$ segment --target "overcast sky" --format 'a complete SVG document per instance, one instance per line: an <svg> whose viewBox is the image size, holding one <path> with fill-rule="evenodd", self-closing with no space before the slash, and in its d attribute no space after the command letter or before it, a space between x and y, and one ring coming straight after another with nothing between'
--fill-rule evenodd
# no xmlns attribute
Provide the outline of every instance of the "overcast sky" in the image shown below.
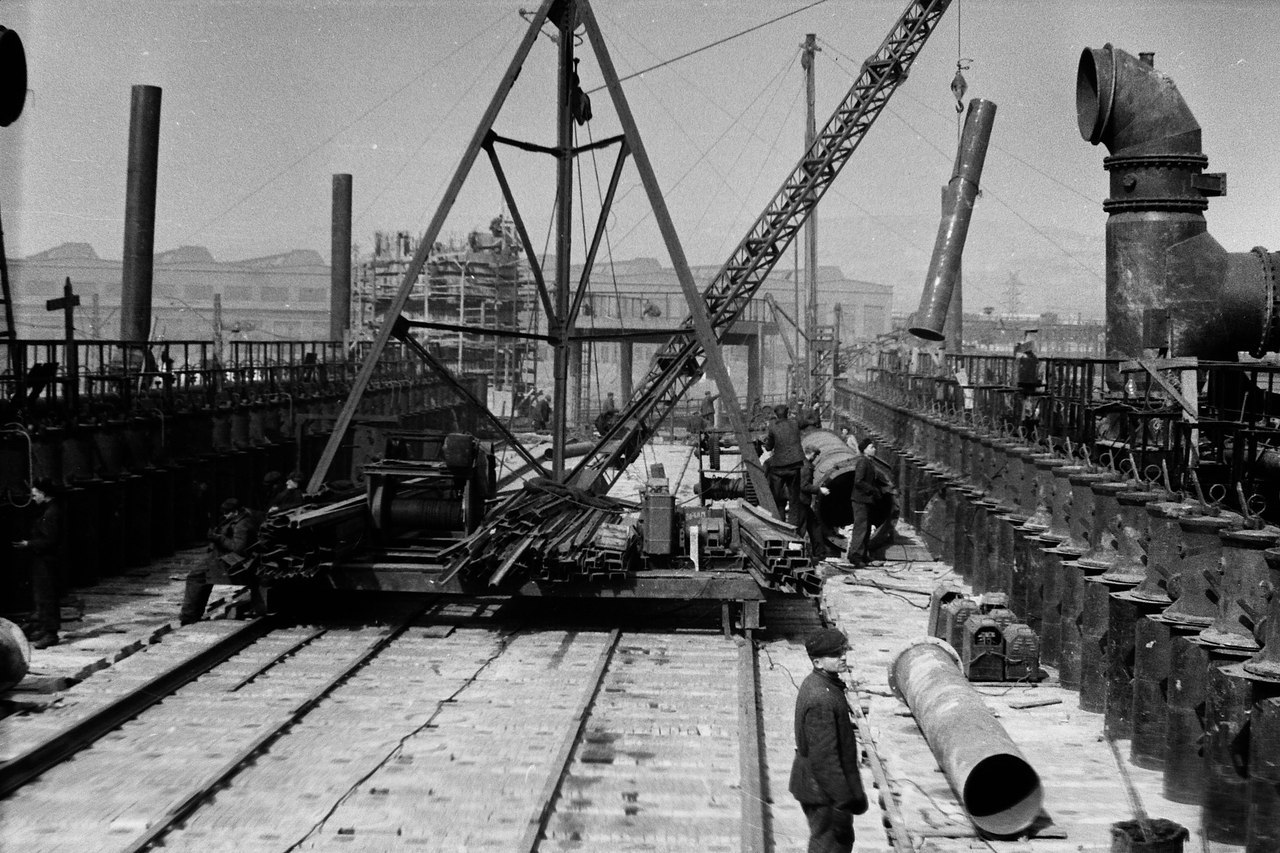
<svg viewBox="0 0 1280 853"><path fill-rule="evenodd" d="M0 200L7 253L20 258L67 241L87 241L105 258L121 257L130 94L135 83L163 88L156 250L203 244L221 261L309 247L328 257L332 174L354 174L354 240L368 249L374 230L423 230L524 30L520 3L503 0L0 0L0 24L18 31L27 47L30 91L23 117L0 133ZM1054 285L1023 296L1028 307L1068 309L1102 299L1103 150L1080 139L1075 116L1075 73L1081 49L1111 43L1131 53L1155 51L1157 67L1172 77L1201 125L1210 171L1227 173L1229 194L1210 203L1208 229L1230 251L1280 247L1280 163L1272 125L1280 110L1280 55L1274 40L1280 1L955 0L900 89L819 208L820 258L851 276L895 285L899 307L913 308L926 270L956 143L956 114L949 86L959 57L969 60L968 95L995 101L999 108L965 266L985 276L978 299L997 299L994 282L1014 272L1034 290L1041 277ZM804 105L799 46L808 31L819 36L817 115L822 125L907 3L872 0L594 0L618 72L638 71L797 9L803 12L623 84L687 253L694 264L722 263L796 163L802 146ZM504 135L553 144L555 44L540 37L496 127ZM670 264L633 170L627 171L603 261L653 255ZM548 235L553 169L547 157L502 152L538 246ZM446 237L485 225L503 206L483 157L446 227ZM591 213L613 159L583 157L579 206ZM597 119L578 131L580 143L618 132L606 92L592 95ZM601 84L596 63L583 42L580 72L586 89Z"/></svg>

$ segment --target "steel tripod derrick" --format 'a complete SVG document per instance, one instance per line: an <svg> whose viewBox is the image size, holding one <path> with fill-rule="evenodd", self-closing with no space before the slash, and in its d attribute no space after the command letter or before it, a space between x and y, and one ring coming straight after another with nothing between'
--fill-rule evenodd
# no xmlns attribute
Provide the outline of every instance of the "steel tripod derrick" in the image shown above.
<svg viewBox="0 0 1280 853"><path fill-rule="evenodd" d="M469 144L420 243L368 355L359 372L307 487L313 493L323 485L345 434L354 419L379 357L392 337L406 336L408 327L438 328L440 324L408 321L401 315L445 220L481 150L487 154L515 222L547 319L547 334L526 335L549 342L555 351L552 426L552 478L562 479L565 471L566 383L569 347L576 341L601 339L597 334L578 334L574 326L626 159L633 160L693 315L692 328L704 348L715 349L716 339L637 128L588 0L545 0L535 14ZM500 137L492 127L543 25L549 21L560 29L558 91L557 146L547 147ZM556 258L553 288L544 276L495 149L496 142L555 156L557 163ZM572 162L578 154L616 143L621 145L576 292L569 281L572 183ZM580 25L585 28L624 134L575 148L572 143L572 122L583 113L576 88L574 33ZM723 397L733 399L727 371L721 361L711 372L720 379ZM520 455L530 460L529 452L508 431L501 430ZM437 360L428 359L431 368L449 378L448 369ZM746 439L746 425L739 411L740 438ZM429 355L423 347L414 348L420 356ZM633 336L623 331L616 338L627 339ZM766 492L761 472L758 488ZM490 335L491 329L468 329Z"/></svg>
<svg viewBox="0 0 1280 853"><path fill-rule="evenodd" d="M856 82L785 182L698 300L705 307L710 326L710 337L702 328L696 306L684 324L686 330L670 339L652 360L649 370L615 424L568 477L571 484L597 492L607 491L706 369L711 369L721 387L749 474L755 479L760 466L748 439L741 410L717 374L723 367L717 346L755 294L881 112L889 98L907 76L913 62L949 5L951 0L917 0L909 4L875 54L864 62ZM769 492L756 487L763 504Z"/></svg>

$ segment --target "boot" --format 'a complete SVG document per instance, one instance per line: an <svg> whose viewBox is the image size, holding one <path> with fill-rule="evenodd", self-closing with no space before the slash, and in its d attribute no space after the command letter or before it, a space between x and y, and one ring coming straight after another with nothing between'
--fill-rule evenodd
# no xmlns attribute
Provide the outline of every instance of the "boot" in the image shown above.
<svg viewBox="0 0 1280 853"><path fill-rule="evenodd" d="M203 618L212 590L212 585L203 580L187 577L183 602L180 612L180 625L188 625L199 621Z"/></svg>
<svg viewBox="0 0 1280 853"><path fill-rule="evenodd" d="M45 630L37 632L30 636L29 640L32 648L42 650L59 643L59 638L57 632Z"/></svg>

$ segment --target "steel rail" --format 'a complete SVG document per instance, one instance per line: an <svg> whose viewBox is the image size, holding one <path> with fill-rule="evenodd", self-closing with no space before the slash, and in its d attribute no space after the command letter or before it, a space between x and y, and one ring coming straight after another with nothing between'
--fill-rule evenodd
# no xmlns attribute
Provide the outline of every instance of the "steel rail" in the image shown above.
<svg viewBox="0 0 1280 853"><path fill-rule="evenodd" d="M551 771L537 800L539 804L519 842L514 849L521 852L534 853L552 815L561 787L570 767L574 751L580 741L592 708L603 684L605 676L621 635L620 629L614 629L599 656L587 686L584 690L569 731L566 735L551 765Z"/></svg>
<svg viewBox="0 0 1280 853"><path fill-rule="evenodd" d="M763 767L764 746L761 725L761 716L758 659L755 642L747 636L739 640L738 685L739 694L738 711L739 757L740 761L742 853L768 853L768 840L771 836Z"/></svg>
<svg viewBox="0 0 1280 853"><path fill-rule="evenodd" d="M851 711L870 765L875 784L881 793L880 799L887 823L887 827L895 850L904 853L913 853L916 848L907 829L906 821L890 787L884 760L879 753L868 722L861 708L861 696L855 688L851 689L853 700L850 704Z"/></svg>
<svg viewBox="0 0 1280 853"><path fill-rule="evenodd" d="M329 629L314 629L306 636L291 645L273 658L256 669L230 688L228 692L237 692L267 671L273 668L326 632Z"/></svg>
<svg viewBox="0 0 1280 853"><path fill-rule="evenodd" d="M153 678L140 687L110 703L53 738L0 765L0 799L12 793L28 781L42 774L160 701L262 638L275 627L274 620L259 618L247 623L237 631L221 639L205 650Z"/></svg>
<svg viewBox="0 0 1280 853"><path fill-rule="evenodd" d="M309 696L284 715L278 723L268 727L237 754L232 756L223 766L209 775L189 795L163 815L144 833L123 849L124 853L139 853L150 848L177 823L189 816L218 788L222 786L248 762L272 744L289 728L308 714L311 710L359 669L394 641L432 605L428 602L401 619L400 623L367 645L364 651L351 660Z"/></svg>

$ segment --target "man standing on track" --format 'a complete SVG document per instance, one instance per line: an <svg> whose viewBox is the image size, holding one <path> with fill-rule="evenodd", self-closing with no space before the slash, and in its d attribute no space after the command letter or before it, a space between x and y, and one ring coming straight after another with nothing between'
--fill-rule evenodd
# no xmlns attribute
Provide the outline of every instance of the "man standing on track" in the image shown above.
<svg viewBox="0 0 1280 853"><path fill-rule="evenodd" d="M858 743L840 673L849 670L844 658L849 648L847 638L838 629L826 628L813 633L805 642L814 668L801 684L796 702L794 727L796 748L788 789L802 806L810 828L809 853L851 853L854 841L853 816L866 813L868 802L860 775Z"/></svg>

